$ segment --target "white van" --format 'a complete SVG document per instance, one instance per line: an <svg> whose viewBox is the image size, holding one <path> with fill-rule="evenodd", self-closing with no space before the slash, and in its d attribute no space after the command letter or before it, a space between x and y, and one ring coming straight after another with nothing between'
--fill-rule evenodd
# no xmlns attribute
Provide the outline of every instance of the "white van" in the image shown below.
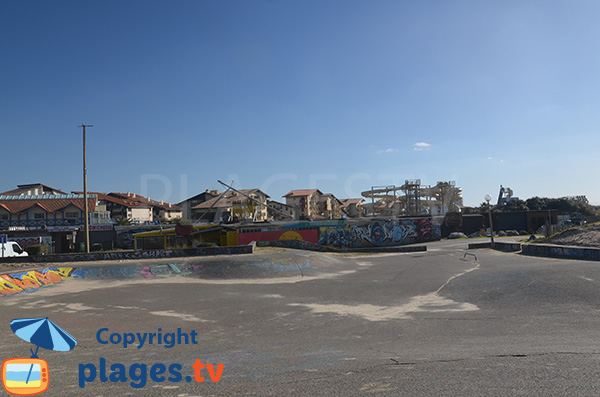
<svg viewBox="0 0 600 397"><path fill-rule="evenodd" d="M9 242L0 244L0 259L4 257L19 257L28 256L28 253L21 248L17 242L13 242L9 241Z"/></svg>

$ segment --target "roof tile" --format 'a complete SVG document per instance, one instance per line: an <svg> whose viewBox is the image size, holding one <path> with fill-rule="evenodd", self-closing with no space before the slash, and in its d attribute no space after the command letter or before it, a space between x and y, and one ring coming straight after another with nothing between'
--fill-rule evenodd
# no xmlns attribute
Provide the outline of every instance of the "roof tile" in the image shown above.
<svg viewBox="0 0 600 397"><path fill-rule="evenodd" d="M301 190L293 190L281 197L289 198L294 197L301 197L308 196L316 192L318 192L322 194L318 189L305 189Z"/></svg>

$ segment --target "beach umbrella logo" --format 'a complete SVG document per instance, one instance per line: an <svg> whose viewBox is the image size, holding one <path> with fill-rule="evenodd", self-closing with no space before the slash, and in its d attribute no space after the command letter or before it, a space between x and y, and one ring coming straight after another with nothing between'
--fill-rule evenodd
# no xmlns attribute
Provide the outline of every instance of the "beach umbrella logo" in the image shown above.
<svg viewBox="0 0 600 397"><path fill-rule="evenodd" d="M11 330L22 339L36 346L35 352L31 349L31 358L16 358L4 360L2 364L1 373L2 383L5 390L10 394L22 396L27 396L44 393L49 387L49 371L47 361L38 358L39 347L50 350L59 351L71 351L77 344L76 339L47 318L13 319L10 324Z"/></svg>
<svg viewBox="0 0 600 397"><path fill-rule="evenodd" d="M19 319L15 319L11 321L10 326L13 332L22 339L35 345L36 351L31 350L32 354L31 358L37 358L39 347L50 350L59 351L68 351L73 349L77 343L76 339L59 327L47 318Z"/></svg>

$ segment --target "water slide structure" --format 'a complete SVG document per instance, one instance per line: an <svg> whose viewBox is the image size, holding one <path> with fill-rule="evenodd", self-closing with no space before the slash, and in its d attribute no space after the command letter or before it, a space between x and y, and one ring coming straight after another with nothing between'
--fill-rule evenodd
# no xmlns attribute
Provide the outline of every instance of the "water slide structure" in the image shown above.
<svg viewBox="0 0 600 397"><path fill-rule="evenodd" d="M374 186L369 190L364 191L360 194L368 201L362 206L367 208L367 214L374 216L395 216L406 215L411 216L424 214L439 215L443 215L452 211L460 212L460 208L463 204L462 197L462 189L456 186L455 181L439 182L434 186L421 185L421 180L406 180L402 186Z"/></svg>

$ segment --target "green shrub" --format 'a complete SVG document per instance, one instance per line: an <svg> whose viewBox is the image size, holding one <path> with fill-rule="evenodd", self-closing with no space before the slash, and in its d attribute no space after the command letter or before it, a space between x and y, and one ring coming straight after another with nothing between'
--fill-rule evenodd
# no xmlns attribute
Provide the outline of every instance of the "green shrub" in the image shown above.
<svg viewBox="0 0 600 397"><path fill-rule="evenodd" d="M49 252L49 248L48 244L37 244L29 246L25 249L30 256L43 255L47 255Z"/></svg>

